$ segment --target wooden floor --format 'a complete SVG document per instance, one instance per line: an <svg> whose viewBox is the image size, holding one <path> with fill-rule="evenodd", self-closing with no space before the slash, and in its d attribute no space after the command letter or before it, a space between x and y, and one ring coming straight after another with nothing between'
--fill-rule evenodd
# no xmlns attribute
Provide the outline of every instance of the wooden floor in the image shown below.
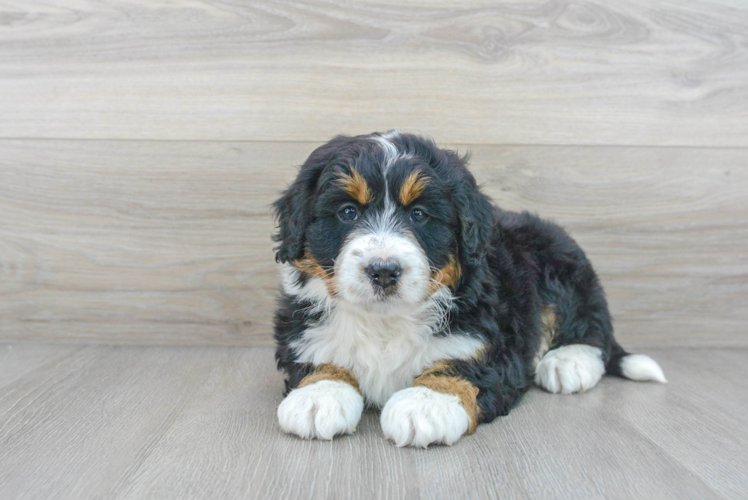
<svg viewBox="0 0 748 500"><path fill-rule="evenodd" d="M2 499L90 499L343 498L608 498L748 498L748 349L651 349L646 351L660 362L670 382L666 385L633 382L607 377L589 393L573 396L550 395L535 388L508 417L497 420L451 447L435 446L428 449L400 449L383 439L376 414L365 414L356 434L329 442L305 441L281 433L274 412L281 399L281 378L275 370L269 348L88 346L0 344L0 490Z"/></svg>

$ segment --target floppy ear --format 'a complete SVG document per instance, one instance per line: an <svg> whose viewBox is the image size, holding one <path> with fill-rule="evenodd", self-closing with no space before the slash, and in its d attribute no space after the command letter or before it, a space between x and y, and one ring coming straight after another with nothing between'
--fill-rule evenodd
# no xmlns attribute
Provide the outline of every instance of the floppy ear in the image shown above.
<svg viewBox="0 0 748 500"><path fill-rule="evenodd" d="M459 219L460 234L459 238L460 246L460 259L463 265L476 266L480 264L485 257L494 222L494 208L489 197L481 192L473 176L467 169L468 155L461 157L453 151L446 151L451 170L457 174L456 187L454 197Z"/></svg>
<svg viewBox="0 0 748 500"><path fill-rule="evenodd" d="M301 258L304 244L304 233L307 225L304 221L305 204L304 200L306 191L303 186L294 182L273 205L275 217L278 224L278 233L273 236L273 240L280 243L276 248L276 262L283 263Z"/></svg>
<svg viewBox="0 0 748 500"><path fill-rule="evenodd" d="M313 220L318 185L321 176L326 167L335 162L338 155L338 151L356 138L340 135L314 150L302 166L295 181L272 206L279 228L278 233L273 236L273 240L279 243L276 249L276 262L283 263L303 258L305 249L305 233L307 228Z"/></svg>
<svg viewBox="0 0 748 500"><path fill-rule="evenodd" d="M314 153L302 167L295 181L273 205L274 214L278 224L278 233L273 236L273 240L279 243L276 249L276 262L284 263L302 258L304 253L305 239L305 232L313 217L313 200L318 180L324 167L324 163L315 163L313 159Z"/></svg>

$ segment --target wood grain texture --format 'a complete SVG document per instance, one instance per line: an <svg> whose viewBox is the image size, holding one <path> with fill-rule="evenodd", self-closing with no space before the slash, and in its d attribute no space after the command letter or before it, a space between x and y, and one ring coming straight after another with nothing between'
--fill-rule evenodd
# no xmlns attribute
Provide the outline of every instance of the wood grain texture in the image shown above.
<svg viewBox="0 0 748 500"><path fill-rule="evenodd" d="M532 389L511 414L484 426L452 447L433 446L428 449L399 449L383 439L376 413L366 413L356 434L329 442L305 441L283 434L274 419L283 381L274 368L271 348L145 347L86 347L7 383L0 378L0 488L4 499L69 498L165 499L236 498L387 498L607 498L741 498L748 489L748 432L745 350L687 349L650 350L646 352L660 361L670 382L666 385L638 383L607 377L595 388L584 395L560 396ZM15 353L30 347L16 346Z"/></svg>
<svg viewBox="0 0 748 500"><path fill-rule="evenodd" d="M269 321L275 293L275 266L270 239L273 226L267 205L294 175L293 163L302 162L309 148L290 145L279 148L226 143L78 142L49 142L24 141L0 144L0 213L4 214L0 232L3 277L0 286L4 299L0 304L0 330L3 336L56 340L74 339L80 341L133 341L137 342L243 344L268 341L270 330Z"/></svg>
<svg viewBox="0 0 748 500"><path fill-rule="evenodd" d="M13 345L11 344L2 344L0 347L0 386L11 383L17 378L21 378L27 373L49 363L55 363L59 358L63 358L84 348L80 346L35 345L25 344Z"/></svg>
<svg viewBox="0 0 748 500"><path fill-rule="evenodd" d="M0 294L0 338L21 340L126 343L238 345L269 345L277 278L270 237L274 227L268 207L316 144L306 143L158 142L136 141L5 141L0 141ZM503 208L531 210L562 223L587 251L599 271L610 300L619 338L630 345L747 346L748 284L748 149L473 146L472 170L488 192Z"/></svg>
<svg viewBox="0 0 748 500"><path fill-rule="evenodd" d="M518 2L458 1L260 1L256 2L119 0L115 2L11 0L0 5L0 138L43 138L296 140L324 141L339 133L359 133L396 128L423 132L444 140L467 143L747 146L748 138L748 5L731 0L647 1L560 1L530 0Z"/></svg>

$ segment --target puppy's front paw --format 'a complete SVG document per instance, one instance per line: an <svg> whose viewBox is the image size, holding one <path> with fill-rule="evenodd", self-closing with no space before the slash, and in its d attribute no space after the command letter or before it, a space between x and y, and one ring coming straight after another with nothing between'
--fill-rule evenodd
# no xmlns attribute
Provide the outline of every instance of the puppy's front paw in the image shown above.
<svg viewBox="0 0 748 500"><path fill-rule="evenodd" d="M382 411L381 418L381 424L385 437L394 441L398 447L411 446L427 447L433 443L442 443L450 445L458 440L469 429L470 419L468 415L457 396L437 392L425 387L420 386L405 389L397 392L389 400Z"/></svg>
<svg viewBox="0 0 748 500"><path fill-rule="evenodd" d="M351 385L344 382L329 380L322 380L312 384L292 390L282 402L278 408L278 418L280 426L285 432L295 434L303 438L315 438L332 440L335 435L342 434L349 434L355 432L363 410L363 397Z"/></svg>

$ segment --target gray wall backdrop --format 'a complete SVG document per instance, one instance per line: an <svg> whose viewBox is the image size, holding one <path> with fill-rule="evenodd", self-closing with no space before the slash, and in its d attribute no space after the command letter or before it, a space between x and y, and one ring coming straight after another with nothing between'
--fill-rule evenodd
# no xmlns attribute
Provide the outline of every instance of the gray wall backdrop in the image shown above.
<svg viewBox="0 0 748 500"><path fill-rule="evenodd" d="M489 194L504 208L532 210L564 224L593 258L608 292L619 337L629 345L748 346L748 5L731 1L522 1L500 5L481 1L301 2L25 1L0 7L0 340L167 344L269 345L276 279L270 235L274 228L268 207L315 146L339 133L357 134L396 128L429 135L445 146L473 152L473 172Z"/></svg>

